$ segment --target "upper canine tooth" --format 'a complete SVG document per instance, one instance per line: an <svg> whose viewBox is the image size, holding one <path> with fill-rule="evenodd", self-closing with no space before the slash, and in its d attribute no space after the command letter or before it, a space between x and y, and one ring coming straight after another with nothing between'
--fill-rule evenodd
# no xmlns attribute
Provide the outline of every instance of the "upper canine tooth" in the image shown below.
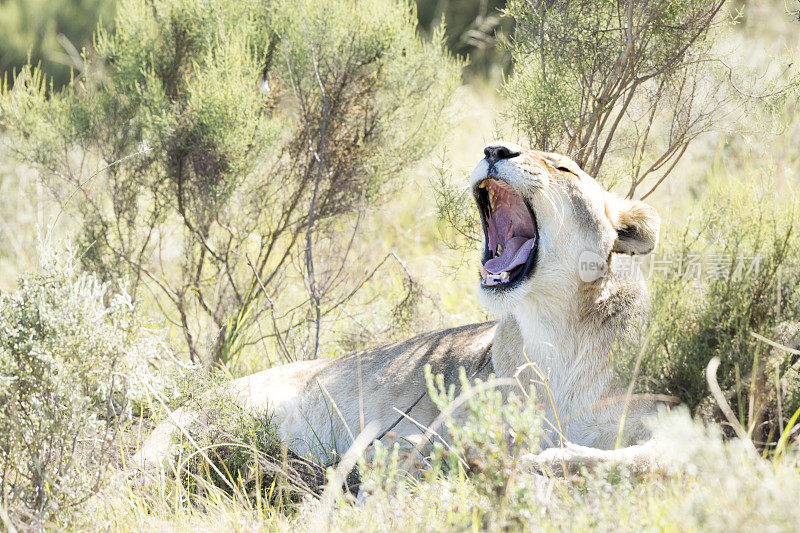
<svg viewBox="0 0 800 533"><path fill-rule="evenodd" d="M478 188L485 188L488 180L484 179L479 183Z"/></svg>
<svg viewBox="0 0 800 533"><path fill-rule="evenodd" d="M498 245L497 250L497 254L500 255L501 255L503 251L503 247L502 245Z"/></svg>

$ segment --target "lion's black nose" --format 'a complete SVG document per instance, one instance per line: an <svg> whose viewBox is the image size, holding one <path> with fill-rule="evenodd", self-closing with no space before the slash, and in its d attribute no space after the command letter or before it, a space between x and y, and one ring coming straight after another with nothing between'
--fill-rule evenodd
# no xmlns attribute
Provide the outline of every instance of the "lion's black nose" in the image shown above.
<svg viewBox="0 0 800 533"><path fill-rule="evenodd" d="M485 157L492 163L496 162L502 159L508 159L520 155L520 152L509 146L504 144L493 144L484 148Z"/></svg>

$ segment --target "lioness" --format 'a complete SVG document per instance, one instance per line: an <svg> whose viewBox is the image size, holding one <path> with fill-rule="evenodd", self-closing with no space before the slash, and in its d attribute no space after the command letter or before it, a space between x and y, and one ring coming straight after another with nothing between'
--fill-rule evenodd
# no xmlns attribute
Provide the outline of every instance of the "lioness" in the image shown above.
<svg viewBox="0 0 800 533"><path fill-rule="evenodd" d="M471 378L516 377L526 386L534 382L543 405L550 446L566 440L573 443L572 450L611 449L618 440L626 393L616 381L609 359L615 341L627 334L646 306L647 293L642 280L615 274L617 254L648 254L656 245L660 223L656 210L642 202L623 199L609 193L566 156L527 150L505 141L489 144L469 180L483 228L482 257L479 264L481 301L488 311L499 316L499 322L487 322L427 333L403 342L377 347L341 358L304 361L284 365L235 380L234 386L241 405L274 409L280 436L296 454L321 458L344 454L366 424L383 440L419 444L425 429L441 414L426 393L424 366L428 365L448 383L457 383L461 366ZM179 409L148 438L137 460L148 464L165 458L175 424L186 424L196 415ZM653 409L650 403L628 403L622 442L632 443L648 436L640 420Z"/></svg>

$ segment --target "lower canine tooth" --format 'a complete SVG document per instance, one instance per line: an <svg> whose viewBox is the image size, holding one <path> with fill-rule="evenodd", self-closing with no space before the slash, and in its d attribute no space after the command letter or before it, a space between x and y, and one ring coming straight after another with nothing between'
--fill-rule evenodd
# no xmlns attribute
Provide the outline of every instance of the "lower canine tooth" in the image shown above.
<svg viewBox="0 0 800 533"><path fill-rule="evenodd" d="M489 273L488 272L485 268L482 263L479 263L479 272L483 280L487 280L486 279Z"/></svg>
<svg viewBox="0 0 800 533"><path fill-rule="evenodd" d="M504 271L500 273L500 279L504 281L506 281L508 278L508 272Z"/></svg>

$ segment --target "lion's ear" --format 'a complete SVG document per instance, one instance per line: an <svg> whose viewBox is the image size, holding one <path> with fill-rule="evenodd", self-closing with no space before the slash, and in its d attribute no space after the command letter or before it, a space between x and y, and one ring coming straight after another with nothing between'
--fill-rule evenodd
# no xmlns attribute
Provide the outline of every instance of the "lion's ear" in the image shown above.
<svg viewBox="0 0 800 533"><path fill-rule="evenodd" d="M606 201L606 212L614 228L617 232L617 238L612 249L613 252L628 254L646 254L651 252L657 244L660 225L660 218L655 208L641 201L624 199L609 195Z"/></svg>

